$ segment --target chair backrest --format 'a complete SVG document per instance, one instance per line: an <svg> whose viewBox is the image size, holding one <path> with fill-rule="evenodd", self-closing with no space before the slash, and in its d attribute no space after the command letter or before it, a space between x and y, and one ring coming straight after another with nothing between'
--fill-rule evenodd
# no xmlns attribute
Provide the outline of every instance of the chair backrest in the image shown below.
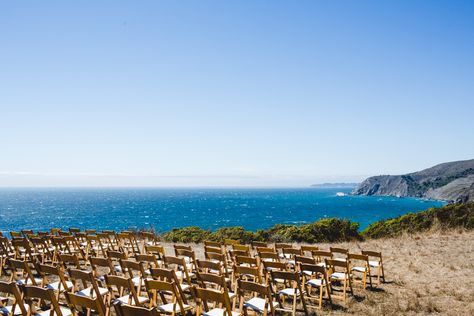
<svg viewBox="0 0 474 316"><path fill-rule="evenodd" d="M151 280L145 279L145 287L147 291L152 307L156 307L158 304L158 296L163 304L168 304L168 299L165 297L171 294L171 301L173 304L173 313L178 313L183 316L186 315L182 298L180 292L179 292L175 282L170 282L159 280Z"/></svg>
<svg viewBox="0 0 474 316"><path fill-rule="evenodd" d="M63 270L58 266L57 265L43 264L40 263L36 264L36 269L40 276L42 277L43 281L43 285L50 283L51 283L52 280L48 280L48 276L52 275L58 278L60 283L60 286L58 286L58 289L66 289L68 288L66 280L64 274Z"/></svg>
<svg viewBox="0 0 474 316"><path fill-rule="evenodd" d="M174 270L170 269L160 268L150 268L150 273L153 278L154 279L161 280L169 282L173 282L175 283L181 298L186 303L187 303L186 298L184 295L183 291L178 278Z"/></svg>
<svg viewBox="0 0 474 316"><path fill-rule="evenodd" d="M320 249L319 248L318 246L308 245L302 245L301 247L301 251L302 250L304 254L311 254L312 251L316 251Z"/></svg>
<svg viewBox="0 0 474 316"><path fill-rule="evenodd" d="M255 282L262 283L262 278L259 267L239 266L234 266L234 274L235 278L240 279L240 278L252 276Z"/></svg>
<svg viewBox="0 0 474 316"><path fill-rule="evenodd" d="M66 254L59 254L59 261L62 266L66 269L70 267L76 268L77 269L81 269L81 265L79 259L76 254L68 254L64 253Z"/></svg>
<svg viewBox="0 0 474 316"><path fill-rule="evenodd" d="M245 294L249 292L253 294L257 294L261 298L265 299L265 303L263 313L265 316L269 310L271 315L275 313L273 304L272 303L272 298L271 287L268 285L264 285L257 283L243 280L238 278L237 283L237 293L239 298L240 304L240 311L242 315L247 314L243 311L245 296Z"/></svg>
<svg viewBox="0 0 474 316"><path fill-rule="evenodd" d="M327 275L326 268L322 266L314 264L310 264L302 263L299 266L299 271L311 272L311 277L314 278L314 277L323 279L326 283L326 285L328 280Z"/></svg>
<svg viewBox="0 0 474 316"><path fill-rule="evenodd" d="M56 315L58 316L62 316L62 314L58 301L56 297L53 289L49 289L43 288L36 286L30 286L28 285L22 288L25 302L28 304L30 312L36 310L42 307L44 310L47 301L50 303L49 310L50 308L50 316ZM41 304L41 306L35 305L37 304Z"/></svg>
<svg viewBox="0 0 474 316"><path fill-rule="evenodd" d="M87 310L92 310L96 312L100 316L106 316L106 309L101 297L97 295L93 298L75 294L74 293L64 292L69 307L73 313L74 316L77 316L79 311L78 307L80 307L82 311Z"/></svg>
<svg viewBox="0 0 474 316"><path fill-rule="evenodd" d="M377 258L377 261L381 263L382 263L382 253L380 252L374 251L370 251L364 250L360 253L362 253L362 255L366 255L370 258L371 257Z"/></svg>
<svg viewBox="0 0 474 316"><path fill-rule="evenodd" d="M259 262L257 258L255 258L247 256L236 256L235 259L235 264L238 265L246 265L258 267L259 266Z"/></svg>
<svg viewBox="0 0 474 316"><path fill-rule="evenodd" d="M314 259L318 262L325 262L325 259L332 259L333 257L333 256L332 252L328 251L320 250L315 250L317 251L312 251L312 255Z"/></svg>
<svg viewBox="0 0 474 316"><path fill-rule="evenodd" d="M208 302L213 302L221 305L224 310L224 316L232 316L232 310L230 301L229 296L227 293L221 291L203 288L193 287L193 291L198 303L196 315L198 316L204 314L203 310L207 312L209 311Z"/></svg>
<svg viewBox="0 0 474 316"><path fill-rule="evenodd" d="M297 265L300 263L311 264L315 264L316 262L316 260L312 257L308 257L296 255L294 258L296 266Z"/></svg>
<svg viewBox="0 0 474 316"><path fill-rule="evenodd" d="M93 257L89 257L89 261L91 265L94 276L94 277L98 278L99 277L107 274L112 275L116 275L116 272L113 266L112 260L109 258Z"/></svg>
<svg viewBox="0 0 474 316"><path fill-rule="evenodd" d="M260 252L259 255L259 257L262 262L265 261L270 261L279 262L280 260L279 254L275 252Z"/></svg>
<svg viewBox="0 0 474 316"><path fill-rule="evenodd" d="M143 266L142 262L138 262L130 260L124 260L120 259L119 261L124 275L128 275L132 279L137 276L143 278L145 277L145 270Z"/></svg>
<svg viewBox="0 0 474 316"><path fill-rule="evenodd" d="M343 273L347 273L348 274L350 273L349 266L349 261L346 259L345 261L334 259L327 259L325 260L326 268L329 274L332 273L342 270Z"/></svg>
<svg viewBox="0 0 474 316"><path fill-rule="evenodd" d="M14 282L10 282L0 281L0 293L5 294L4 297L10 297L12 302L11 315L14 315L17 308L18 308L23 316L27 316L28 314L26 308L25 309L23 298L21 294L17 284Z"/></svg>
<svg viewBox="0 0 474 316"><path fill-rule="evenodd" d="M208 246L204 246L204 250L205 254L208 253L215 253L222 254L223 252L222 248L218 247Z"/></svg>
<svg viewBox="0 0 474 316"><path fill-rule="evenodd" d="M133 283L133 282L130 278L114 275L104 275L105 282L110 293L112 295L118 294L117 297L121 297L124 296L124 291L128 292L129 298L128 304L135 305L139 305L140 302L138 298L138 294Z"/></svg>
<svg viewBox="0 0 474 316"><path fill-rule="evenodd" d="M330 250L333 255L333 257L337 257L334 255L338 255L340 257L345 258L343 259L347 258L347 254L349 253L349 250L344 248L330 247Z"/></svg>
<svg viewBox="0 0 474 316"><path fill-rule="evenodd" d="M204 241L204 245L210 247L217 248L221 248L222 246L220 242L210 241Z"/></svg>
<svg viewBox="0 0 474 316"><path fill-rule="evenodd" d="M152 308L150 309L142 307L136 306L132 306L125 304L113 303L114 307L116 311L117 316L158 316L161 314L155 309L157 308Z"/></svg>
<svg viewBox="0 0 474 316"><path fill-rule="evenodd" d="M145 252L148 254L152 254L154 255L161 260L165 254L165 250L163 246L159 245L145 245Z"/></svg>
<svg viewBox="0 0 474 316"><path fill-rule="evenodd" d="M255 241L251 241L251 244L252 248L256 250L258 246L259 247L268 247L268 244L265 242Z"/></svg>
<svg viewBox="0 0 474 316"><path fill-rule="evenodd" d="M11 278L10 282L11 281L20 281L20 279L23 279L22 283L24 284L28 284L37 285L33 274L31 270L29 264L30 264L28 261L12 259L8 259L8 265L12 271ZM17 275L20 274L20 277Z"/></svg>
<svg viewBox="0 0 474 316"><path fill-rule="evenodd" d="M286 243L275 243L275 245L274 246L276 251L278 251L284 248L292 248L293 246L292 244Z"/></svg>
<svg viewBox="0 0 474 316"><path fill-rule="evenodd" d="M209 273L220 274L218 275L223 274L222 267L221 263L219 262L207 260L202 260L196 259L196 267L199 272Z"/></svg>
<svg viewBox="0 0 474 316"><path fill-rule="evenodd" d="M197 277L200 287L204 288L208 288L208 287L228 292L227 284L224 276L220 276L215 274L205 273L197 273Z"/></svg>
<svg viewBox="0 0 474 316"><path fill-rule="evenodd" d="M240 244L240 241L239 240L229 239L224 239L224 245L226 246L230 246L238 244Z"/></svg>

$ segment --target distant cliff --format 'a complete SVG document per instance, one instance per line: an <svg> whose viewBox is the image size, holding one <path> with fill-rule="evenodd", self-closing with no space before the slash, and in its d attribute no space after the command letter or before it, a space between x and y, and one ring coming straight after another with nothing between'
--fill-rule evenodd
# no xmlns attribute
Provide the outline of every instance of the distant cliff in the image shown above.
<svg viewBox="0 0 474 316"><path fill-rule="evenodd" d="M385 175L370 177L359 184L352 194L357 195L374 195L381 196L416 197L450 201L455 202L462 202L474 201L474 159L470 160L443 163L421 171L402 175Z"/></svg>

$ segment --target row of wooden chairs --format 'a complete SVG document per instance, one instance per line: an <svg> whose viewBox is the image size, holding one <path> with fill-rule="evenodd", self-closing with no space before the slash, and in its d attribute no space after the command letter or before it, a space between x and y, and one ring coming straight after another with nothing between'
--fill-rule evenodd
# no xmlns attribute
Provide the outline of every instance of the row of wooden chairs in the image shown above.
<svg viewBox="0 0 474 316"><path fill-rule="evenodd" d="M353 282L360 282L364 290L368 282L372 288L371 268L375 268L378 282L385 281L381 252L363 251L359 254L350 253L347 249L335 248L321 250L316 246L303 246L296 248L291 244L275 244L271 246L265 243L255 242L250 245L243 245L234 240L225 240L223 244L210 241L204 243L204 259L198 259L193 248L187 245L173 245L173 255L167 254L155 236L124 232L118 233L106 232L110 241L94 241L99 233L86 232L84 240L80 231L63 232L59 230L41 236L30 231L12 234L12 239L1 238L2 269L11 273L11 282L22 287L31 286L53 290L59 306L68 306L73 313L75 306L81 305L100 314L102 310L107 316L113 308L118 315L130 315L134 313L161 313L182 314L194 312L198 315L207 313L216 308L231 315L236 312L246 314L246 309L273 314L277 311L284 310L296 315L298 305L306 315L312 302L316 302L316 308L321 308L323 301L332 302L332 298L339 288L345 301L348 292L353 295ZM41 238L43 247L34 246L35 238ZM93 299L98 302L85 302L82 297ZM166 303L166 296L172 296L172 303ZM210 307L207 301L218 302ZM290 308L284 307L289 300ZM159 297L162 304L157 303ZM100 304L94 307L90 304Z"/></svg>

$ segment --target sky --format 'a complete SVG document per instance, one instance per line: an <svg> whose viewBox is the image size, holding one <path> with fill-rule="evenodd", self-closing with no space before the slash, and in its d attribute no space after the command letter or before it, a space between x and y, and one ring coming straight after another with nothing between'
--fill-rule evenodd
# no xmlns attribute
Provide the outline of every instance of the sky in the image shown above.
<svg viewBox="0 0 474 316"><path fill-rule="evenodd" d="M356 182L372 175L413 172L443 162L474 158L474 2L468 1L130 1L0 1L0 186L304 186L324 182Z"/></svg>

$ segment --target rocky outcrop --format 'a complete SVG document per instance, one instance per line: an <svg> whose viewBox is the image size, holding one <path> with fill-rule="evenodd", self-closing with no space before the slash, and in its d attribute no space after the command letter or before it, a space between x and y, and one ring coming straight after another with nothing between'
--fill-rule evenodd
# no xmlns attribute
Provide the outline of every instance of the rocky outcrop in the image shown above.
<svg viewBox="0 0 474 316"><path fill-rule="evenodd" d="M469 160L445 163L417 172L401 175L384 175L371 177L362 182L352 193L355 195L376 195L378 196L417 197L456 202L463 202L474 201L474 159Z"/></svg>

